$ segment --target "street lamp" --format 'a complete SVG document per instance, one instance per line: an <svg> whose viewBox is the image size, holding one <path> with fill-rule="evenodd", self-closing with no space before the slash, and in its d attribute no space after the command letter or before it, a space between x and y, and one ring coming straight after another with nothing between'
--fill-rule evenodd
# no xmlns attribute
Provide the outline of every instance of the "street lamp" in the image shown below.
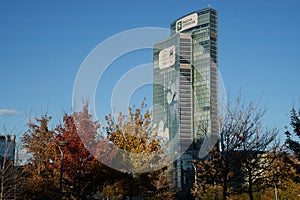
<svg viewBox="0 0 300 200"><path fill-rule="evenodd" d="M61 156L60 162L61 160L60 176L60 180L59 185L60 183L59 192L59 200L62 200L62 186L63 170L64 158L64 154L61 148L61 147L66 146L70 145L69 144L69 142L67 141L59 141L58 143L57 141L58 148L60 152Z"/></svg>

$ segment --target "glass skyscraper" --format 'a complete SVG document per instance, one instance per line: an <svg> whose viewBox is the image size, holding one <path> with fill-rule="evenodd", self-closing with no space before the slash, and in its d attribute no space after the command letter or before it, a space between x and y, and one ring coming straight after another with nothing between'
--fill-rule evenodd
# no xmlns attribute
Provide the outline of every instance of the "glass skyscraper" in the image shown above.
<svg viewBox="0 0 300 200"><path fill-rule="evenodd" d="M153 77L153 118L158 127L159 132L171 141L177 141L170 146L171 153L180 155L172 167L170 167L172 179L175 187L183 193L189 193L194 181L194 169L192 164L192 160L197 159L206 136L210 134L218 134L218 42L217 26L218 22L217 11L211 8L206 8L186 15L174 21L171 25L171 34L169 38L163 41L154 44L153 53L154 62Z"/></svg>

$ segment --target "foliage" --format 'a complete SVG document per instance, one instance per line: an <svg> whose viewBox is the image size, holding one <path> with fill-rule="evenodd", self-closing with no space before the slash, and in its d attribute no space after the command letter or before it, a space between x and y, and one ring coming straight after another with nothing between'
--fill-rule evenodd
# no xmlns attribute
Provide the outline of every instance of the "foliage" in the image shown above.
<svg viewBox="0 0 300 200"><path fill-rule="evenodd" d="M212 149L207 160L203 160L198 162L199 177L197 183L194 187L193 192L195 196L202 196L198 193L202 191L205 193L210 186L220 186L222 189L222 198L225 200L231 195L237 193L241 194L245 192L248 193L250 199L252 200L255 192L272 186L272 182L277 168L275 160L278 158L278 144L276 139L278 133L278 129L266 129L261 126L261 120L266 110L260 108L252 103L246 105L238 98L234 107L228 106L228 110L220 129L220 144Z"/></svg>
<svg viewBox="0 0 300 200"><path fill-rule="evenodd" d="M198 198L198 199L203 200L210 200L221 199L222 197L222 188L220 186L216 185L208 185L204 188L198 190L200 191L197 191L198 195L197 194Z"/></svg>
<svg viewBox="0 0 300 200"><path fill-rule="evenodd" d="M35 118L34 120L30 120L28 124L28 129L21 140L23 143L23 149L32 156L28 161L30 162L24 166L24 170L26 175L26 184L23 193L24 199L56 199L58 192L57 186L55 183L55 175L53 174L53 170L50 166L50 161L53 161L55 152L53 148L54 132L53 130L49 130L48 124L51 119L52 118L46 115L42 115L41 118Z"/></svg>
<svg viewBox="0 0 300 200"><path fill-rule="evenodd" d="M175 192L173 188L174 188L170 180L170 178L168 178L168 172L166 169L162 169L160 170L149 174L151 181L152 179L151 183L155 188L156 189L152 192L156 195L153 195L153 199L165 199L167 200L174 199L175 195Z"/></svg>
<svg viewBox="0 0 300 200"><path fill-rule="evenodd" d="M278 190L278 198L281 199L285 200L296 199L300 197L300 184L296 183L291 179L288 179L281 183L281 184L283 187L282 189L281 186Z"/></svg>
<svg viewBox="0 0 300 200"><path fill-rule="evenodd" d="M114 183L110 185L108 184L105 185L102 192L103 197L109 198L115 200L121 199L125 197L127 190L126 185L123 180L119 180Z"/></svg>
<svg viewBox="0 0 300 200"><path fill-rule="evenodd" d="M49 163L49 160L53 160L54 155L53 146L54 132L53 130L49 130L48 125L48 124L51 119L52 118L46 115L42 115L41 118L35 118L34 120L30 120L28 124L28 129L21 140L23 144L23 149L24 149L32 156L29 160L31 164L31 165L35 170L37 174L41 174L47 167Z"/></svg>
<svg viewBox="0 0 300 200"><path fill-rule="evenodd" d="M28 125L28 130L24 135L22 139L24 149L33 156L29 159L29 163L25 165L26 175L26 187L24 191L24 198L29 199L54 199L58 197L59 180L61 164L61 151L64 155L63 180L63 196L67 198L82 198L86 195L96 193L101 190L105 182L104 180L108 178L112 170L100 163L91 153L86 147L86 145L92 148L98 147L101 141L101 147L105 146L108 147L107 142L103 141L99 131L100 127L99 123L93 120L88 110L88 105L86 104L82 111L73 113L72 115L64 114L63 119L63 123L58 125L52 130L48 129L48 124L51 118L45 115L30 121ZM67 141L69 145L59 147L59 141ZM111 156L107 156L106 159L111 159Z"/></svg>
<svg viewBox="0 0 300 200"><path fill-rule="evenodd" d="M196 162L197 170L198 171L196 183L195 182L191 193L201 199L221 198L220 192L226 190L225 198L228 194L229 180L233 173L225 168L226 163L222 159L221 153L216 145L211 150L209 154L209 159L203 159ZM228 170L228 172L226 171L224 170Z"/></svg>
<svg viewBox="0 0 300 200"><path fill-rule="evenodd" d="M89 161L93 160L93 157L85 147L78 134L77 133L76 125L73 116L68 116L70 115L65 114L63 121L63 125L59 125L56 129L57 134L54 141L56 143L60 141L67 141L69 142L68 146L60 147L64 154L64 183L66 190L74 196L82 195L82 192L86 186L87 187L81 179L86 176L86 169L89 163ZM60 153L57 147L56 152L55 163L60 163ZM59 168L55 168L57 174L59 174Z"/></svg>
<svg viewBox="0 0 300 200"><path fill-rule="evenodd" d="M101 193L104 197L112 199L120 199L134 196L145 199L174 199L175 193L166 169L153 170L165 165L168 160L165 154L167 143L158 136L157 131L153 126L150 111L146 110L146 106L143 102L140 108L133 107L129 109L128 115L120 114L116 122L112 114L106 117L105 135L101 131L100 124L92 119L86 103L80 112L75 112L70 115L64 114L62 123L57 125L53 130L49 128L50 117L46 115L30 120L28 124L28 129L22 138L23 148L31 156L27 164L22 167L17 167L10 162L1 162L1 195L3 200L14 194L14 198L18 199L21 193L21 199L57 199L59 191L60 153L57 142L62 141L68 141L70 145L60 148L64 153L63 190L65 199L84 199L86 195L91 195ZM191 194L201 199L274 199L276 186L278 199L292 199L299 195L300 167L300 144L298 138L300 138L300 113L293 108L291 112L291 124L293 132L286 131L286 146L293 154L286 153L279 149L277 141L278 129L266 129L262 127L261 123L265 110L251 104L244 106L239 98L234 108L229 106L224 122L221 126L220 143L211 149L208 159L201 160L196 163L198 171L197 179ZM103 159L107 163L117 160L124 167L122 172L110 168L102 164ZM114 146L122 150L127 154L121 154ZM132 173L135 172L146 172L147 170L151 172L143 173Z"/></svg>
<svg viewBox="0 0 300 200"><path fill-rule="evenodd" d="M128 116L120 113L116 123L113 116L111 115L106 116L106 131L108 140L112 142L117 148L121 149L119 156L121 162L120 164L124 171L131 172L139 172L152 171L152 169L158 169L163 165L166 160L164 160L164 148L162 139L159 138L156 129L153 127L150 110L146 110L146 105L142 102L141 108L137 108L133 107L128 109Z"/></svg>
<svg viewBox="0 0 300 200"><path fill-rule="evenodd" d="M300 136L300 110L297 112L295 108L292 108L291 113L291 120L290 125L292 126L293 130L293 132L290 132L288 129L285 133L287 137L286 141L286 145L288 149L292 152L295 157L294 159L289 159L289 162L296 171L297 176L294 177L294 181L300 183L300 140L299 142Z"/></svg>
<svg viewBox="0 0 300 200"><path fill-rule="evenodd" d="M113 115L106 116L106 123L107 125L105 130L107 134L107 138L119 149L119 152L114 159L118 158L119 166L124 172L124 174L128 174L131 180L128 187L128 194L131 196L133 194L142 198L151 198L155 196L158 198L169 198L166 193L170 191L170 186L165 178L165 175L161 174L161 170L151 172L155 169L158 169L164 166L165 162L167 162L165 155L165 143L160 137L159 139L156 129L153 127L150 110L146 110L146 105L143 101L140 108L132 107L128 109L128 115L120 114L117 120L114 119ZM154 181L158 179L162 181L163 186ZM156 195L156 194L162 195L160 197ZM168 193L172 195L172 192Z"/></svg>

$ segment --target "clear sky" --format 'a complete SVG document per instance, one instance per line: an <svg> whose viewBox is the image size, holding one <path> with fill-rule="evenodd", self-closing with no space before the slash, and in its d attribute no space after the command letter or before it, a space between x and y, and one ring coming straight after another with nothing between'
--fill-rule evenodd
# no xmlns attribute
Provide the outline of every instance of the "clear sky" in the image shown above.
<svg viewBox="0 0 300 200"><path fill-rule="evenodd" d="M261 103L267 105L268 111L265 117L265 123L270 126L276 126L282 129L289 124L289 111L293 105L300 106L299 80L300 68L299 50L300 40L299 12L300 4L299 0L255 0L249 1L233 0L225 1L191 0L187 1L179 0L154 0L148 1L138 0L108 0L49 1L31 0L26 1L2 0L0 5L0 134L4 132L3 125L9 131L15 128L15 134L20 135L26 130L26 120L31 114L39 115L46 112L54 117L54 122L58 122L64 111L70 112L72 104L72 91L77 72L82 62L92 49L110 36L129 29L144 27L158 27L169 28L170 23L182 16L199 9L204 8L209 4L219 12L219 69L222 75L226 90L233 97L238 95L241 90L244 97L251 100L255 100L262 96ZM99 83L96 96L97 111L98 117L109 113L109 105L105 99L110 99L109 91L126 70L141 64L152 62L152 53L150 49L121 57L107 73L106 81ZM151 88L149 86L136 92L138 96L144 96L151 98Z"/></svg>

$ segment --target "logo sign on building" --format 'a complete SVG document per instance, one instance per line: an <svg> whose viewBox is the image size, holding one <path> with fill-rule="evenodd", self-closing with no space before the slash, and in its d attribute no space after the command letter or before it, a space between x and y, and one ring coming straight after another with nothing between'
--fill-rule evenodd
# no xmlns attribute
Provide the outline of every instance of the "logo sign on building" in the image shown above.
<svg viewBox="0 0 300 200"><path fill-rule="evenodd" d="M176 32L180 32L186 30L195 26L198 24L198 15L197 13L193 13L193 14L187 16L180 19L176 21Z"/></svg>
<svg viewBox="0 0 300 200"><path fill-rule="evenodd" d="M159 52L159 67L160 69L164 69L172 66L175 64L175 47L174 45L170 47L164 49Z"/></svg>

